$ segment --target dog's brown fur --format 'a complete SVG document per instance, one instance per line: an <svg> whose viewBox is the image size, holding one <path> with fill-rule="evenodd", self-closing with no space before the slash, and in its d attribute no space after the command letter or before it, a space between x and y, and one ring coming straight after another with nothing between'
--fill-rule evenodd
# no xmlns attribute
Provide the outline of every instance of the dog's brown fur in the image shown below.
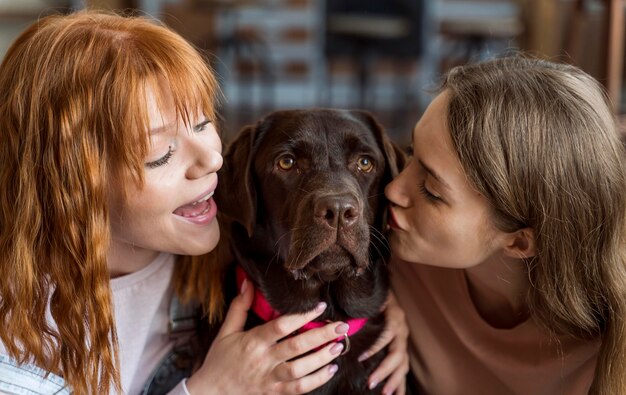
<svg viewBox="0 0 626 395"><path fill-rule="evenodd" d="M275 310L282 314L299 313L312 309L321 300L329 305L320 320L347 320L351 318L369 318L367 325L350 338L351 350L336 360L340 369L329 383L313 393L318 394L351 394L380 393L381 384L373 392L367 388L366 378L384 357L384 351L363 362L357 362L358 356L370 347L380 334L384 325L384 314L380 311L389 290L385 265L388 249L382 234L386 209L383 188L404 164L404 156L388 138L379 124L367 112L319 109L281 111L270 114L255 125L244 128L225 152L224 163L216 196L222 224L227 226L222 235L222 242L229 244L233 257L244 268Z"/></svg>

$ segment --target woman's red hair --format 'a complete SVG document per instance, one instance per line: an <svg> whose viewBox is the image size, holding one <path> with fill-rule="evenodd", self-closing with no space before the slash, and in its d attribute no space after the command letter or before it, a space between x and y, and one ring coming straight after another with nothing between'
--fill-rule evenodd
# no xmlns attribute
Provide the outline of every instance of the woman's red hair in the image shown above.
<svg viewBox="0 0 626 395"><path fill-rule="evenodd" d="M148 149L146 87L158 87L164 80L174 100L177 115L186 122L198 111L213 119L218 86L214 76L199 53L179 36L166 28L146 19L84 11L65 16L52 16L41 19L26 30L9 49L0 68L0 269L0 337L10 356L21 362L33 363L49 371L62 375L75 393L108 393L112 386L120 392L115 324L112 307L107 258L110 237L107 192L113 177L142 184L145 155ZM210 318L219 313L222 306L219 267L202 263L209 257L180 259L196 262L187 266L177 265L176 285L187 297L201 299ZM46 318L48 304L54 323Z"/></svg>

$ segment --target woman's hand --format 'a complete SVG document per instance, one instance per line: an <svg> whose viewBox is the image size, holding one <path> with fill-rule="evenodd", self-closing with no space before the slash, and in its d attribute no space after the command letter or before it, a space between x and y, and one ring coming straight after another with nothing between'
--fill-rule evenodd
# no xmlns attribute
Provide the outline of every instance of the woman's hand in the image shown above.
<svg viewBox="0 0 626 395"><path fill-rule="evenodd" d="M405 318L405 313L399 305L393 293L390 290L385 306L386 325L380 337L371 348L362 354L359 358L360 362L375 354L388 345L388 353L386 357L368 379L369 388L374 388L377 384L387 379L382 392L385 395L394 393L398 395L404 395L406 390L406 375L409 370L409 361L407 348L409 331Z"/></svg>
<svg viewBox="0 0 626 395"><path fill-rule="evenodd" d="M322 303L313 311L297 315L286 315L247 331L242 331L252 302L254 292L253 286L246 280L242 286L241 293L231 304L225 320L200 369L187 380L187 389L191 395L216 394L299 394L309 392L330 380L337 370L337 365L329 363L342 353L343 344L332 341L347 332L349 325L339 322L331 323L323 327L311 330L278 342L322 313L327 306ZM294 359L327 343L330 343L314 352L298 359Z"/></svg>

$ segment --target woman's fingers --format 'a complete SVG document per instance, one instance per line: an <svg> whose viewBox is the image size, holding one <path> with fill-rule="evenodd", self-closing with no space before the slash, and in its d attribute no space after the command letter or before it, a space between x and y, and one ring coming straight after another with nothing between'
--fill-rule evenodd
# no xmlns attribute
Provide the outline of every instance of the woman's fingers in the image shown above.
<svg viewBox="0 0 626 395"><path fill-rule="evenodd" d="M300 358L279 364L274 371L274 377L279 381L283 381L285 382L299 379L316 371L329 363L338 356L339 356L344 348L343 342L332 342L315 352Z"/></svg>
<svg viewBox="0 0 626 395"><path fill-rule="evenodd" d="M216 338L216 339L220 339L233 333L242 331L248 316L248 311L252 304L254 293L254 287L251 282L244 280L241 287L239 295L232 301L224 321Z"/></svg>
<svg viewBox="0 0 626 395"><path fill-rule="evenodd" d="M375 370L368 378L368 388L374 388L379 383L391 376L395 375L397 373L402 377L404 377L408 371L408 358L407 353L391 345L389 352L385 358ZM385 388L389 387L389 381L385 386ZM396 386L391 389L395 390ZM396 385L392 383L391 385Z"/></svg>
<svg viewBox="0 0 626 395"><path fill-rule="evenodd" d="M385 303L385 316L386 320L384 329L377 341L366 351L359 356L358 360L362 361L370 357L380 351L387 346L393 341L397 342L402 341L406 343L406 339L408 336L408 327L406 323L404 310L399 305L392 291L389 291L387 299Z"/></svg>
<svg viewBox="0 0 626 395"><path fill-rule="evenodd" d="M386 381L382 391L382 395L389 395L393 394L398 395L405 395L406 377L409 370L409 364L407 359L406 363L403 362L400 369L395 369L391 375Z"/></svg>
<svg viewBox="0 0 626 395"><path fill-rule="evenodd" d="M408 356L405 350L401 349L395 341L389 347L389 352L367 380L368 387L373 388L388 377L394 372L399 371L402 375L406 375L409 363Z"/></svg>
<svg viewBox="0 0 626 395"><path fill-rule="evenodd" d="M260 338L264 339L267 343L273 343L289 335L323 313L327 306L325 302L320 302L314 309L306 313L285 315L252 329L258 333Z"/></svg>
<svg viewBox="0 0 626 395"><path fill-rule="evenodd" d="M396 334L388 329L386 324L385 328L374 344L366 351L359 356L358 361L363 361L380 351L385 347L389 345L395 338Z"/></svg>
<svg viewBox="0 0 626 395"><path fill-rule="evenodd" d="M340 322L334 322L319 328L312 329L294 336L287 338L273 346L272 353L277 360L282 361L286 361L297 357L318 347L322 346L339 338L343 337L344 334L348 332L349 328L347 324Z"/></svg>
<svg viewBox="0 0 626 395"><path fill-rule="evenodd" d="M326 383L334 376L338 369L337 364L332 364L323 367L314 373L310 374L299 379L278 384L276 392L283 394L302 394L310 392Z"/></svg>
<svg viewBox="0 0 626 395"><path fill-rule="evenodd" d="M385 312L386 318L385 328L379 338L371 348L359 356L359 360L363 361L378 352L387 345L389 352L368 379L368 385L371 389L384 380L387 380L384 389L384 394L390 394L401 389L403 394L405 378L409 368L407 347L408 331L408 327L406 323L404 312L397 302L392 292L390 292L387 300L387 304Z"/></svg>

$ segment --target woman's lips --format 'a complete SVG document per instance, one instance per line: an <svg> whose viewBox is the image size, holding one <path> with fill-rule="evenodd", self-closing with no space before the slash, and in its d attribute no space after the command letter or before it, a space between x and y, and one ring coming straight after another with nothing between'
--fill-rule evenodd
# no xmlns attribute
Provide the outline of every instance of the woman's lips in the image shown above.
<svg viewBox="0 0 626 395"><path fill-rule="evenodd" d="M174 214L185 217L196 217L207 212L210 209L212 193L207 197L193 203L182 206L178 208L174 211Z"/></svg>
<svg viewBox="0 0 626 395"><path fill-rule="evenodd" d="M205 201L197 204L191 208L179 208L173 213L180 218L188 222L199 225L207 225L213 222L217 214L217 205L212 197Z"/></svg>
<svg viewBox="0 0 626 395"><path fill-rule="evenodd" d="M388 226L392 229L397 230L401 230L401 229L396 220L395 215L391 207L389 207L388 212L389 213L388 218L388 222L387 220Z"/></svg>
<svg viewBox="0 0 626 395"><path fill-rule="evenodd" d="M212 187L196 197L192 202L179 207L172 213L178 216L182 217L188 221L200 224L204 224L212 221L216 214L217 210L213 196L217 185L216 181Z"/></svg>

